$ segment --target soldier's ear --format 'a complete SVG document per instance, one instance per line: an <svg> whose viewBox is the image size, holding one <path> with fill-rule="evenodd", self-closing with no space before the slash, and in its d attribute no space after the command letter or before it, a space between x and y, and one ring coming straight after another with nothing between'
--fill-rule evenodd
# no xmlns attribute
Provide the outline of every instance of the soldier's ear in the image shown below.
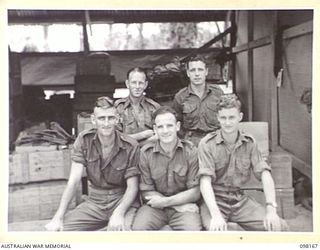
<svg viewBox="0 0 320 250"><path fill-rule="evenodd" d="M155 134L157 134L156 127L157 126L153 125L153 130Z"/></svg>
<svg viewBox="0 0 320 250"><path fill-rule="evenodd" d="M94 115L92 112L91 117L91 122L95 127L96 125L96 120Z"/></svg>
<svg viewBox="0 0 320 250"><path fill-rule="evenodd" d="M242 121L243 117L243 113L241 111L239 114L240 118L239 121Z"/></svg>
<svg viewBox="0 0 320 250"><path fill-rule="evenodd" d="M177 131L180 131L181 126L181 122L179 121L178 120L176 126L177 124Z"/></svg>
<svg viewBox="0 0 320 250"><path fill-rule="evenodd" d="M128 78L125 82L126 87L129 88L129 83Z"/></svg>

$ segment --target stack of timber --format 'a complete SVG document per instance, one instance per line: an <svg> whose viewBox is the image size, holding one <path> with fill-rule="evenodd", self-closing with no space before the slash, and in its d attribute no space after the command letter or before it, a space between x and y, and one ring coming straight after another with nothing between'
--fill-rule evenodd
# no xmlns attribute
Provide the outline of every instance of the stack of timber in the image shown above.
<svg viewBox="0 0 320 250"><path fill-rule="evenodd" d="M71 163L71 156L72 144L63 145L53 144L49 142L43 142L39 144L33 144L29 141L28 143L23 143L16 145L15 150L9 157L9 198L8 219L9 223L14 222L37 220L46 220L52 218L59 205L62 194L66 186L70 171ZM81 190L79 185L76 196L70 204L69 209L73 208L81 201ZM33 137L28 136L30 140Z"/></svg>
<svg viewBox="0 0 320 250"><path fill-rule="evenodd" d="M82 112L86 112L91 113L95 102L98 97L105 96L113 97L114 90L122 86L117 85L115 79L114 75L110 75L110 69L111 65L110 61L109 54L105 53L92 53L79 59L76 66L75 87L75 97L73 105L73 120L74 124L77 124L77 116ZM76 127L76 133L78 133L78 129Z"/></svg>
<svg viewBox="0 0 320 250"><path fill-rule="evenodd" d="M271 167L271 174L273 178L275 185L276 197L276 201L278 206L277 211L280 216L285 219L289 219L295 217L294 208L294 193L292 175L292 160L290 155L284 152L273 152L269 153L268 140L268 124L265 122L240 122L240 128L248 134L251 134L257 142L259 150L265 159ZM262 187L262 183L256 179L252 172L251 177L249 182L245 185L244 189L247 194L255 198L259 202L265 206L265 198Z"/></svg>

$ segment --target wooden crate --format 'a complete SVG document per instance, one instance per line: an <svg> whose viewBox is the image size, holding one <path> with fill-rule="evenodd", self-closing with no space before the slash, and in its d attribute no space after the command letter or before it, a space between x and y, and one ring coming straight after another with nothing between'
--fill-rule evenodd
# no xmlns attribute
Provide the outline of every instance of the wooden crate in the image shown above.
<svg viewBox="0 0 320 250"><path fill-rule="evenodd" d="M292 174L292 160L290 155L286 153L280 152L272 152L269 157L269 160L271 165L272 171L272 175L277 188L291 188L293 187Z"/></svg>
<svg viewBox="0 0 320 250"><path fill-rule="evenodd" d="M39 183L33 183L13 185L9 185L9 200L8 219L9 223L12 222L51 219L55 213L58 208L62 194L68 181L62 180L60 181L54 181ZM76 204L76 198L79 193L80 188L70 204L69 209L75 208Z"/></svg>
<svg viewBox="0 0 320 250"><path fill-rule="evenodd" d="M292 188L277 188L276 191L276 201L278 206L277 211L279 216L285 219L290 219L295 217L294 206L294 189ZM249 195L255 199L257 201L263 205L265 205L265 198L264 194L262 190L245 190L245 193Z"/></svg>
<svg viewBox="0 0 320 250"><path fill-rule="evenodd" d="M59 150L48 147L52 150L42 151L28 151L24 152L14 153L9 157L9 184L24 183L40 181L62 179L68 179L70 171L71 165L71 149L69 148ZM26 150L31 150L32 147L26 147Z"/></svg>

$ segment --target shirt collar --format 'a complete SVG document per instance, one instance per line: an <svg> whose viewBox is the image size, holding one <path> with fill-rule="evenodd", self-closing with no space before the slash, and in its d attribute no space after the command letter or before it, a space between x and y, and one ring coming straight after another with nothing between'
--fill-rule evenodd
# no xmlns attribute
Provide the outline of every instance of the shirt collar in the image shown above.
<svg viewBox="0 0 320 250"><path fill-rule="evenodd" d="M194 94L195 96L195 94L191 87L191 84L189 84L187 88L189 96L190 94ZM207 83L205 83L205 93L209 93L210 91L210 90Z"/></svg>
<svg viewBox="0 0 320 250"><path fill-rule="evenodd" d="M126 109L129 105L133 104L131 102L131 100L129 96L125 98L127 99L126 100L124 104L124 109ZM145 98L143 95L140 101L140 106L141 104L144 108L145 102Z"/></svg>
<svg viewBox="0 0 320 250"><path fill-rule="evenodd" d="M160 141L158 139L155 143L153 150L153 152L158 152L163 154L166 155L166 154L160 145ZM180 139L178 137L177 140L178 140L176 145L174 149L174 153L177 149L178 148L182 148L183 150L183 145Z"/></svg>
<svg viewBox="0 0 320 250"><path fill-rule="evenodd" d="M236 145L241 144L243 143L241 142L248 142L248 140L245 136L245 134L241 131L239 129L238 133L237 142L236 140ZM224 142L224 137L223 139L222 134L221 129L220 129L216 131L216 135L217 134L215 138L216 140L216 144L222 144L220 143Z"/></svg>
<svg viewBox="0 0 320 250"><path fill-rule="evenodd" d="M121 134L120 133L116 128L115 133L115 137L114 148L125 148L125 146L121 138ZM99 139L97 131L96 132L93 138L93 139L96 143L98 142L100 146L101 144L101 143Z"/></svg>

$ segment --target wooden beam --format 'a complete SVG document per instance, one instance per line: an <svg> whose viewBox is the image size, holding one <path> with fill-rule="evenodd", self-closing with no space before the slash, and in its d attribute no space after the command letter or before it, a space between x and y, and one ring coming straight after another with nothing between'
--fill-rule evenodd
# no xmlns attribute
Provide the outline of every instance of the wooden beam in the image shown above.
<svg viewBox="0 0 320 250"><path fill-rule="evenodd" d="M283 35L283 39L287 39L292 38L306 34L313 32L313 21L309 21L292 27L285 30L284 29Z"/></svg>
<svg viewBox="0 0 320 250"><path fill-rule="evenodd" d="M254 82L253 77L254 77L253 73L254 69L253 54L253 50L250 48L248 51L248 67L247 71L248 77L248 93L247 97L248 105L248 121L252 121L253 119L253 106L254 102L253 98L254 98L253 94ZM253 12L251 11L247 11L248 19L247 18L248 24L247 22L248 36L248 42L250 43L253 39L253 27L254 23Z"/></svg>
<svg viewBox="0 0 320 250"><path fill-rule="evenodd" d="M307 22L303 23L287 29L283 31L283 39L287 39L303 35L309 33L313 32L313 24L312 20ZM251 49L264 46L270 44L271 42L271 38L270 36L266 36L249 42L247 44L243 44L236 47L232 48L232 53L237 53Z"/></svg>
<svg viewBox="0 0 320 250"><path fill-rule="evenodd" d="M251 49L258 48L256 47L261 47L267 45L271 43L271 39L270 36L266 36L255 40L254 41L250 41L249 43L237 46L232 49L232 53L237 53Z"/></svg>
<svg viewBox="0 0 320 250"><path fill-rule="evenodd" d="M197 49L194 53L193 51L190 55L188 55L181 60L181 62L186 62L188 59L196 54L201 52L209 48L210 46L223 38L234 30L234 28L235 27L231 26L222 33L221 33L205 44Z"/></svg>
<svg viewBox="0 0 320 250"><path fill-rule="evenodd" d="M272 53L271 55L273 64L272 65L272 69L270 73L271 81L269 100L270 100L269 104L270 110L270 119L269 117L270 125L270 147L271 151L275 151L274 150L279 144L279 116L278 112L279 108L278 109L279 101L278 96L277 77L274 76L274 71L276 44L275 45L276 38L275 40L278 30L278 15L277 11L274 11L272 20L273 24L271 38L271 49Z"/></svg>

